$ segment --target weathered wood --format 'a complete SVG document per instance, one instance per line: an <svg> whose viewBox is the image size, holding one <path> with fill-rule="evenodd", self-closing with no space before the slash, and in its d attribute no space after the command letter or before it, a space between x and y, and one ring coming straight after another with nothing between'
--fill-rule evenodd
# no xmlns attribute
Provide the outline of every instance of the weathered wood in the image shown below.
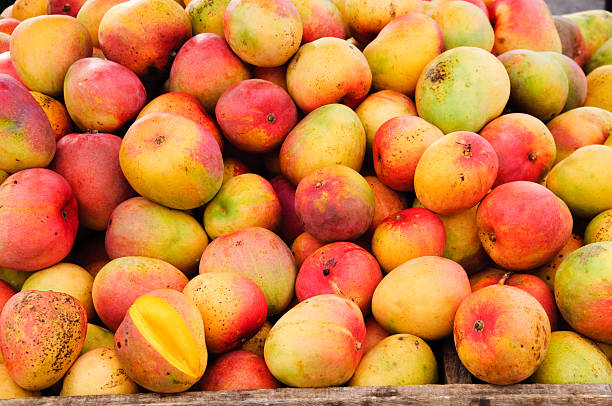
<svg viewBox="0 0 612 406"><path fill-rule="evenodd" d="M441 376L446 384L469 384L473 383L471 374L469 372L462 364L456 352L453 338L451 337L444 340L441 345L441 352L443 369L443 373Z"/></svg>
<svg viewBox="0 0 612 406"><path fill-rule="evenodd" d="M36 400L28 399L18 399L3 401L3 406L41 405L69 405L73 404L86 405L170 405L174 406L204 404L208 406L248 406L255 405L284 406L320 406L425 405L523 405L537 404L551 406L574 404L600 406L612 404L612 385L525 385L499 386L480 384L482 385L436 385L414 386L330 388L316 389L293 389L289 388L272 390L209 392L191 392L173 395L147 394L113 396L59 397L49 397Z"/></svg>

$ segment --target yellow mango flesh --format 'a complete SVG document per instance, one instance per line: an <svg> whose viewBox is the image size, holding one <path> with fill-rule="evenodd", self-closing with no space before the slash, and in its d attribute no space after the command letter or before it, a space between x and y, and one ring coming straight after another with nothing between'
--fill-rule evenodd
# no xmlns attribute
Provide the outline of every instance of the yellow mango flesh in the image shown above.
<svg viewBox="0 0 612 406"><path fill-rule="evenodd" d="M161 298L150 296L140 296L130 308L129 314L134 324L138 330L157 352L161 355L172 365L189 376L197 377L200 369L199 349L185 322L178 312L167 302Z"/></svg>

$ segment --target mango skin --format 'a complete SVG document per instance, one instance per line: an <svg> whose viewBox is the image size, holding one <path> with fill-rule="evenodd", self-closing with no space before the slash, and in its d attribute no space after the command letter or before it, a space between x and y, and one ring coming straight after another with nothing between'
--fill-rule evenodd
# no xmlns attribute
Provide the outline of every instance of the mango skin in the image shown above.
<svg viewBox="0 0 612 406"><path fill-rule="evenodd" d="M0 186L0 267L23 271L34 271L54 265L67 256L74 244L78 227L77 203L69 183L60 175L48 169L40 168L21 170L7 178Z"/></svg>
<svg viewBox="0 0 612 406"><path fill-rule="evenodd" d="M291 0L298 10L302 21L303 28L302 43L307 43L323 37L336 37L342 39L346 39L347 30L341 14L337 7L330 0Z"/></svg>
<svg viewBox="0 0 612 406"><path fill-rule="evenodd" d="M200 261L199 270L200 274L211 272L232 272L239 273L255 282L262 290L266 298L268 315L272 316L280 313L289 305L294 295L294 286L297 273L296 265L289 249L283 241L273 232L263 228L251 227L214 239L205 250Z"/></svg>
<svg viewBox="0 0 612 406"><path fill-rule="evenodd" d="M344 11L341 10L352 34L360 43L366 44L372 40L387 24L397 17L410 12L417 13L421 13L423 10L422 2L417 0L402 0L398 1L382 0L344 0Z"/></svg>
<svg viewBox="0 0 612 406"><path fill-rule="evenodd" d="M264 354L265 361L273 376L286 385L296 387L315 387L338 386L348 381L353 374L362 356L366 333L363 317L357 305L346 299L330 294L326 294L313 297L297 305L282 316L272 328L265 343Z"/></svg>
<svg viewBox="0 0 612 406"><path fill-rule="evenodd" d="M66 107L75 124L83 131L115 132L135 116L138 112L145 105L147 96L144 86L136 74L125 67L113 61L93 57L82 59L71 65L66 74L63 88Z"/></svg>
<svg viewBox="0 0 612 406"><path fill-rule="evenodd" d="M362 176L352 169L342 165L331 165L316 170L302 180L296 190L295 205L296 213L306 231L322 242L342 241L355 240L367 231L372 221L374 213L374 195L368 184Z"/></svg>
<svg viewBox="0 0 612 406"><path fill-rule="evenodd" d="M152 391L164 393L173 393L185 391L195 384L203 376L208 360L208 353L205 340L204 326L198 310L194 304L183 294L174 290L166 289L157 289L149 292L145 295L161 298L174 308L186 325L199 350L199 367L194 376L189 375L175 367L161 354L157 351L135 325L128 311L115 334L115 351L120 363L129 377L141 386Z"/></svg>
<svg viewBox="0 0 612 406"><path fill-rule="evenodd" d="M377 345L381 341L385 338L392 335L384 329L371 315L365 320L366 330L366 340L364 346L363 353L364 355Z"/></svg>
<svg viewBox="0 0 612 406"><path fill-rule="evenodd" d="M115 5L126 1L128 0L89 0L84 3L79 10L76 18L88 31L94 48L100 48L100 43L98 37L98 30L100 22L107 11Z"/></svg>
<svg viewBox="0 0 612 406"><path fill-rule="evenodd" d="M612 39L608 39L592 56L588 63L585 67L585 71L587 74L597 68L601 66L608 65L612 64Z"/></svg>
<svg viewBox="0 0 612 406"><path fill-rule="evenodd" d="M612 207L612 147L601 145L588 145L578 149L565 159L554 166L547 178L546 186L565 202L576 217L588 219Z"/></svg>
<svg viewBox="0 0 612 406"><path fill-rule="evenodd" d="M264 294L257 284L250 279L238 273L230 272L212 272L201 274L192 279L184 288L183 293L198 309L204 324L207 349L214 353L223 353L239 347L242 343L255 334L265 322L267 314L267 306Z"/></svg>
<svg viewBox="0 0 612 406"><path fill-rule="evenodd" d="M547 51L562 52L561 41L553 21L549 8L544 0L496 0L490 5L489 10L495 23L495 44L492 53L499 55L514 49L526 49L536 51Z"/></svg>
<svg viewBox="0 0 612 406"><path fill-rule="evenodd" d="M194 273L198 269L199 260L208 243L208 239L202 226L190 215L182 211L170 209L152 202L142 197L136 197L127 200L117 206L111 215L106 234L106 250L110 259L128 256L143 256L161 259L173 265L187 275Z"/></svg>
<svg viewBox="0 0 612 406"><path fill-rule="evenodd" d="M568 98L562 112L565 112L583 106L585 102L587 94L587 80L584 72L578 64L570 58L562 54L555 52L544 52L548 55L555 59L562 67L568 78Z"/></svg>
<svg viewBox="0 0 612 406"><path fill-rule="evenodd" d="M419 13L407 13L396 18L384 27L375 39L367 45L363 52L372 72L372 84L375 89L393 90L402 93L413 95L420 75L426 65L433 59L442 52L444 47L442 33L437 23L429 17Z"/></svg>
<svg viewBox="0 0 612 406"><path fill-rule="evenodd" d="M542 364L530 378L530 382L545 384L609 384L612 380L612 366L603 352L599 349L595 343L572 331L559 331L551 333L551 339L546 356Z"/></svg>
<svg viewBox="0 0 612 406"><path fill-rule="evenodd" d="M374 217L369 229L369 234L373 234L377 226L386 218L390 215L405 209L408 207L408 201L404 195L391 189L385 185L375 176L366 176L365 179L368 183L373 191L375 203Z"/></svg>
<svg viewBox="0 0 612 406"><path fill-rule="evenodd" d="M223 23L225 37L230 47L243 61L256 66L267 67L276 67L284 64L296 53L302 40L303 30L301 17L295 5L289 0L233 0L228 5L225 11Z"/></svg>
<svg viewBox="0 0 612 406"><path fill-rule="evenodd" d="M132 197L135 193L125 178L121 170L119 162L119 153L122 141L120 137L106 133L85 133L83 134L68 134L57 142L57 149L51 168L64 177L70 183L78 203L80 224L90 229L97 230L105 230L114 209L122 202ZM96 161L96 165L90 165Z"/></svg>
<svg viewBox="0 0 612 406"><path fill-rule="evenodd" d="M81 355L97 348L103 348L114 349L114 333L109 330L90 323L88 323L87 328L87 333L85 338L83 347L80 354Z"/></svg>
<svg viewBox="0 0 612 406"><path fill-rule="evenodd" d="M223 21L226 8L230 1L231 0L193 0L189 1L185 0L186 4L185 10L190 17L193 33L195 35L208 32L216 34L223 37L224 33Z"/></svg>
<svg viewBox="0 0 612 406"><path fill-rule="evenodd" d="M42 395L38 392L34 392L25 390L15 383L9 374L6 366L4 363L0 363L0 399L28 398L31 397L36 398Z"/></svg>
<svg viewBox="0 0 612 406"><path fill-rule="evenodd" d="M590 10L564 15L564 16L577 24L583 36L586 47L586 51L584 57L587 64L594 54L612 35L612 13L605 10Z"/></svg>
<svg viewBox="0 0 612 406"><path fill-rule="evenodd" d="M431 61L423 70L418 80L415 95L415 100L419 116L438 127L445 133L462 130L469 131L478 131L488 122L501 114L510 96L510 80L501 62L492 55L483 49L472 47L458 47L444 52ZM473 74L476 70L480 73L477 77ZM496 86L489 86L494 82Z"/></svg>
<svg viewBox="0 0 612 406"><path fill-rule="evenodd" d="M364 129L356 113L346 106L339 104L331 104L318 108L303 119L289 132L282 145L279 153L280 167L282 174L295 185L315 170L328 165L337 164L343 165L359 171L363 163L366 146L366 138Z"/></svg>
<svg viewBox="0 0 612 406"><path fill-rule="evenodd" d="M142 257L122 257L111 261L103 267L95 277L92 292L95 309L100 318L110 330L115 331L119 326L124 318L126 313L136 298L156 289L173 289L181 291L188 282L187 277L175 267L159 259Z"/></svg>
<svg viewBox="0 0 612 406"><path fill-rule="evenodd" d="M562 112L567 102L569 91L569 84L567 76L561 64L547 54L523 49L509 51L498 56L507 70L512 88L510 98L510 104L514 110L526 113L534 116L545 122Z"/></svg>
<svg viewBox="0 0 612 406"><path fill-rule="evenodd" d="M112 395L139 393L139 387L128 377L119 361L115 351L111 348L97 348L78 358L64 377L60 396Z"/></svg>
<svg viewBox="0 0 612 406"><path fill-rule="evenodd" d="M383 90L370 94L355 110L363 125L366 135L366 143L367 151L371 151L375 135L380 126L390 119L398 116L409 115L413 116L417 115L416 107L413 101L407 96L401 93L390 90Z"/></svg>
<svg viewBox="0 0 612 406"><path fill-rule="evenodd" d="M8 75L0 73L0 96L3 100L2 109L0 113L0 170L10 173L29 168L38 167L46 167L51 161L56 151L55 134L44 111L24 86Z"/></svg>
<svg viewBox="0 0 612 406"><path fill-rule="evenodd" d="M612 256L612 242L604 241L586 245L571 253L558 268L555 278L554 288L557 305L563 317L574 330L587 337L606 344L612 344L612 301L609 294L612 289L612 268L610 264Z"/></svg>
<svg viewBox="0 0 612 406"><path fill-rule="evenodd" d="M170 71L169 88L170 92L185 92L196 97L209 113L213 113L216 103L223 92L231 86L243 80L249 79L251 75L249 70L243 63L230 49L223 37L213 33L202 33L192 37L181 47L175 58Z"/></svg>
<svg viewBox="0 0 612 406"><path fill-rule="evenodd" d="M585 244L589 244L602 241L612 241L612 210L606 210L593 218L588 224L584 233L584 240Z"/></svg>
<svg viewBox="0 0 612 406"><path fill-rule="evenodd" d="M184 210L196 208L211 200L220 189L223 177L223 163L220 149L212 133L204 127L185 117L167 113L156 113L146 115L131 125L123 139L119 153L119 162L125 177L137 193L155 202L171 208Z"/></svg>
<svg viewBox="0 0 612 406"><path fill-rule="evenodd" d="M63 104L49 96L45 95L41 93L33 91L29 93L35 98L37 102L43 109L51 125L55 135L56 141L58 140L71 131L73 125L68 113Z"/></svg>
<svg viewBox="0 0 612 406"><path fill-rule="evenodd" d="M551 120L547 125L554 139L557 151L555 163L556 164L566 158L577 149L584 146L596 144L603 144L609 137L612 133L612 113L606 110L596 107L580 107L564 113Z"/></svg>
<svg viewBox="0 0 612 406"><path fill-rule="evenodd" d="M467 369L478 378L492 384L503 385L518 383L532 375L544 359L550 341L551 333L548 317L544 309L536 299L528 293L515 287L504 285L492 285L475 292L464 300L458 308L454 322L454 340L460 360Z"/></svg>
<svg viewBox="0 0 612 406"><path fill-rule="evenodd" d="M30 90L37 91L54 97L61 96L65 76L70 66L77 60L91 56L93 49L90 35L83 25L73 17L58 15L49 16L45 15L29 19L18 26L11 36L11 56L14 66L20 77Z"/></svg>
<svg viewBox="0 0 612 406"><path fill-rule="evenodd" d="M414 188L417 197L424 207L436 213L444 215L453 215L464 211L476 205L487 193L496 179L499 166L499 160L495 151L489 142L479 135L466 131L459 131L447 135L432 143L423 153L417 164L414 177Z"/></svg>
<svg viewBox="0 0 612 406"><path fill-rule="evenodd" d="M327 104L341 102L354 109L367 95L372 82L372 74L366 58L355 46L344 40L332 37L325 37L301 46L287 67L287 87L289 93L299 108L307 113Z"/></svg>
<svg viewBox="0 0 612 406"><path fill-rule="evenodd" d="M579 27L574 21L562 16L553 16L553 20L561 41L563 54L573 59L581 67L584 65L586 52L586 47L585 40Z"/></svg>
<svg viewBox="0 0 612 406"><path fill-rule="evenodd" d="M250 352L242 350L235 350L222 355L218 358L210 365L197 388L204 391L235 390L274 389L281 387L281 385L270 373L263 359L260 357Z"/></svg>
<svg viewBox="0 0 612 406"><path fill-rule="evenodd" d="M389 332L414 334L427 340L435 340L443 338L452 334L454 317L458 307L463 300L470 295L471 291L470 283L466 272L460 265L448 259L436 256L422 256L405 262L387 274L375 290L372 300L372 313L379 324ZM435 289L430 288L435 285Z"/></svg>
<svg viewBox="0 0 612 406"><path fill-rule="evenodd" d="M101 49L107 59L117 62L131 70L140 77L147 80L157 80L166 76L171 64L171 54L179 50L183 43L189 39L192 33L190 20L183 8L174 1L170 0L138 0L131 2L124 2L111 7L103 16L98 28L98 37ZM138 49L138 54L134 54L134 49Z"/></svg>
<svg viewBox="0 0 612 406"><path fill-rule="evenodd" d="M610 91L612 80L612 65L604 65L592 71L587 77L587 95L584 104L586 106L592 106L601 108L606 110L612 112L612 98L610 95Z"/></svg>
<svg viewBox="0 0 612 406"><path fill-rule="evenodd" d="M440 27L443 37L444 50L446 50L461 46L472 46L481 48L489 52L492 50L495 39L495 35L493 29L489 20L488 15L483 15L482 10L477 6L466 1L449 1L440 5L438 11L432 16Z"/></svg>
<svg viewBox="0 0 612 406"><path fill-rule="evenodd" d="M375 386L398 385L418 385L435 384L438 380L438 372L436 359L431 349L425 341L418 337L410 334L396 334L383 339L364 356L353 377L349 382L348 386Z"/></svg>
<svg viewBox="0 0 612 406"><path fill-rule="evenodd" d="M307 258L319 248L325 245L325 244L315 238L310 234L306 232L303 232L295 239L291 247L291 251L295 259L296 266L299 268Z"/></svg>
<svg viewBox="0 0 612 406"><path fill-rule="evenodd" d="M557 270L560 265L570 253L585 245L583 238L575 234L572 235L564 246L550 262L532 271L533 274L539 277L554 291L554 282Z"/></svg>
<svg viewBox="0 0 612 406"><path fill-rule="evenodd" d="M78 300L65 293L46 291L32 291L24 290L15 295L6 303L0 318L0 348L5 364L12 379L21 387L32 392L47 388L59 381L77 358L85 340L87 325L87 318L85 310Z"/></svg>
<svg viewBox="0 0 612 406"><path fill-rule="evenodd" d="M17 0L13 5L10 11L11 12L10 16L22 21L34 17L47 14L46 11L47 0Z"/></svg>

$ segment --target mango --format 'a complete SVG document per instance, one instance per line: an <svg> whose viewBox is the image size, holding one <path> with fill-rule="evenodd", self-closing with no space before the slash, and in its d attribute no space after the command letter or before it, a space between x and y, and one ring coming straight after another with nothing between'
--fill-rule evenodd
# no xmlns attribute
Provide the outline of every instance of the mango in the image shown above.
<svg viewBox="0 0 612 406"><path fill-rule="evenodd" d="M407 200L404 195L397 192L384 185L376 176L366 176L365 179L370 186L374 195L375 205L374 216L369 229L369 234L373 234L377 226L386 218L390 215L400 211L406 209L408 205Z"/></svg>
<svg viewBox="0 0 612 406"><path fill-rule="evenodd" d="M563 54L571 58L581 67L584 65L586 52L586 47L585 40L579 27L575 22L563 16L553 16L553 20L561 41L562 47L562 54Z"/></svg>
<svg viewBox="0 0 612 406"><path fill-rule="evenodd" d="M413 95L420 75L426 65L444 50L442 33L437 23L429 17L419 13L407 13L396 18L384 27L375 39L367 45L363 52L372 72L372 84L375 89L390 90Z"/></svg>
<svg viewBox="0 0 612 406"><path fill-rule="evenodd" d="M129 378L118 359L114 349L104 348L96 348L79 357L65 375L61 389L60 396L112 395L139 393L139 387Z"/></svg>
<svg viewBox="0 0 612 406"><path fill-rule="evenodd" d="M539 277L554 291L554 282L557 270L560 265L570 253L583 246L584 246L584 241L580 236L573 234L568 240L568 241L552 260L546 264L532 271L534 275Z"/></svg>
<svg viewBox="0 0 612 406"><path fill-rule="evenodd" d="M608 344L612 344L612 322L609 292L612 288L612 269L610 265L612 256L612 242L604 241L586 245L572 252L559 266L555 277L554 288L556 302L562 316L575 331L591 339Z"/></svg>
<svg viewBox="0 0 612 406"><path fill-rule="evenodd" d="M138 0L130 2L123 2L115 5L106 12L99 23L98 36L100 47L107 59L119 63L131 70L146 81L157 80L165 77L172 63L171 54L178 51L181 47L191 36L191 24L188 16L181 6L172 0ZM138 51L137 55L134 50Z"/></svg>
<svg viewBox="0 0 612 406"><path fill-rule="evenodd" d="M82 348L86 333L87 321L85 310L78 300L65 293L46 291L33 291L23 290L11 298L5 305L0 318L0 349L9 374L20 387L29 391L36 391L47 388L59 381L77 358Z"/></svg>
<svg viewBox="0 0 612 406"><path fill-rule="evenodd" d="M584 240L585 244L589 244L602 241L612 241L612 210L606 210L593 218L588 224L584 233Z"/></svg>
<svg viewBox="0 0 612 406"><path fill-rule="evenodd" d="M4 363L0 363L0 399L24 398L35 397L39 397L41 396L39 392L34 392L25 390L15 383L9 374L6 366Z"/></svg>
<svg viewBox="0 0 612 406"><path fill-rule="evenodd" d="M16 28L11 36L11 56L14 66L20 77L30 90L37 91L53 97L60 96L65 77L69 67L77 60L92 56L92 42L89 34L85 27L73 17L61 15L45 15L31 18L21 24Z"/></svg>
<svg viewBox="0 0 612 406"><path fill-rule="evenodd" d="M612 207L612 148L604 145L588 145L578 149L562 161L555 165L547 177L546 186L565 202L576 217L588 219Z"/></svg>
<svg viewBox="0 0 612 406"><path fill-rule="evenodd" d="M263 359L256 355L250 352L242 350L235 350L222 355L211 363L199 385L199 389L205 391L234 390L275 389L282 386L270 373Z"/></svg>
<svg viewBox="0 0 612 406"><path fill-rule="evenodd" d="M159 259L142 257L123 257L112 260L99 271L94 280L92 291L92 297L97 314L107 327L113 331L117 329L134 300L140 296L157 289L173 289L181 291L188 281L185 275L173 266Z"/></svg>
<svg viewBox="0 0 612 406"><path fill-rule="evenodd" d="M366 354L363 358L349 383L349 386L375 386L398 385L418 385L435 384L438 380L438 371L436 359L429 345L419 337L409 334L395 334L382 340Z"/></svg>
<svg viewBox="0 0 612 406"><path fill-rule="evenodd" d="M345 40L347 29L341 13L335 5L329 0L291 0L296 7L300 15L303 28L302 43L307 43L323 37L336 37Z"/></svg>
<svg viewBox="0 0 612 406"><path fill-rule="evenodd" d="M363 353L364 355L377 345L382 340L390 335L376 320L376 319L371 316L365 320L366 330L366 340L363 347Z"/></svg>
<svg viewBox="0 0 612 406"><path fill-rule="evenodd" d="M524 49L536 51L547 51L562 52L561 41L553 21L552 15L545 0L496 0L488 7L495 25L495 44L492 53L499 55L514 49Z"/></svg>
<svg viewBox="0 0 612 406"><path fill-rule="evenodd" d="M191 21L193 36L202 33L214 33L222 37L224 36L224 32L223 21L226 8L230 1L231 0L185 0L186 5L185 9Z"/></svg>
<svg viewBox="0 0 612 406"><path fill-rule="evenodd" d="M502 63L492 55L483 49L472 47L458 47L444 52L431 61L423 70L418 80L415 95L415 100L419 116L439 128L445 133L462 130L469 131L479 131L486 123L499 116L504 109L510 96L510 81ZM477 70L479 75L473 75Z"/></svg>
<svg viewBox="0 0 612 406"><path fill-rule="evenodd" d="M142 256L161 259L173 265L187 275L192 274L197 270L200 258L208 243L208 239L202 226L190 215L182 211L170 209L152 202L142 197L137 197L127 200L116 207L111 216L106 233L106 250L110 259L129 256Z"/></svg>
<svg viewBox="0 0 612 406"><path fill-rule="evenodd" d="M295 259L296 266L299 268L307 258L319 248L325 245L324 243L318 240L310 234L305 231L296 238L291 247L291 251Z"/></svg>
<svg viewBox="0 0 612 406"><path fill-rule="evenodd" d="M528 293L516 287L505 285L492 285L474 292L463 301L457 310L454 322L454 340L458 356L465 367L477 378L496 385L504 385L517 383L531 376L543 361L550 342L551 331L548 317L544 309L536 299Z"/></svg>
<svg viewBox="0 0 612 406"><path fill-rule="evenodd" d="M185 391L195 384L204 374L208 358L203 322L195 305L184 295L177 291L166 289L158 289L138 298L130 307L115 334L115 350L119 361L128 376L141 386L154 392L171 393Z"/></svg>
<svg viewBox="0 0 612 406"><path fill-rule="evenodd" d="M264 294L267 305L267 314L271 316L281 313L289 304L294 295L294 286L297 273L296 265L289 249L282 239L271 231L258 227L251 227L214 239L205 250L200 261L199 270L200 274L215 272L231 272L238 273L249 278L258 285Z"/></svg>
<svg viewBox="0 0 612 406"><path fill-rule="evenodd" d="M230 47L242 60L255 66L272 67L283 65L298 51L302 38L303 30L301 17L295 5L289 0L233 0L228 5L225 11L223 24L225 37Z"/></svg>
<svg viewBox="0 0 612 406"><path fill-rule="evenodd" d="M211 200L220 189L223 175L223 165L221 152L213 134L204 127L185 117L167 113L156 113L146 115L131 125L124 137L119 154L119 162L126 179L137 193L155 202L174 209L192 209L198 207Z"/></svg>
<svg viewBox="0 0 612 406"><path fill-rule="evenodd" d="M606 110L612 112L612 98L610 95L610 86L612 74L612 65L604 65L590 72L587 77L587 95L584 104L586 106L592 106L601 108Z"/></svg>
<svg viewBox="0 0 612 406"><path fill-rule="evenodd" d="M330 294L326 294L313 297L300 303L283 315L272 328L265 344L264 355L267 366L274 377L288 386L301 387L320 387L341 385L349 380L354 373L362 357L366 331L362 314L358 306L349 300Z"/></svg>
<svg viewBox="0 0 612 406"><path fill-rule="evenodd" d="M112 7L117 4L124 2L128 0L88 0L83 3L76 16L76 18L89 32L92 42L92 47L99 49L100 47L100 43L98 37L98 31L100 23L105 13Z"/></svg>
<svg viewBox="0 0 612 406"><path fill-rule="evenodd" d="M493 49L495 39L495 35L488 16L484 14L479 7L466 1L448 1L441 4L436 12L432 17L438 24L443 36L444 51L461 46L469 46L481 48L489 52Z"/></svg>
<svg viewBox="0 0 612 406"><path fill-rule="evenodd" d="M568 78L561 64L549 55L524 49L510 50L498 56L505 67L509 75L511 86L510 104L513 110L523 112L534 116L545 122L562 112L568 99L569 89Z"/></svg>
<svg viewBox="0 0 612 406"><path fill-rule="evenodd" d="M594 54L612 35L612 13L605 10L589 10L565 15L563 17L567 18L576 23L579 27L584 39L586 47L586 51L584 57L587 64Z"/></svg>
<svg viewBox="0 0 612 406"><path fill-rule="evenodd" d="M608 39L592 56L589 61L589 62L585 67L585 71L587 74L597 68L601 66L608 65L612 64L612 39Z"/></svg>
<svg viewBox="0 0 612 406"><path fill-rule="evenodd" d="M90 323L88 323L87 328L87 332L82 349L80 355L98 348L103 348L114 349L114 334L109 330Z"/></svg>
<svg viewBox="0 0 612 406"><path fill-rule="evenodd" d="M264 350L265 342L270 331L272 327L272 325L267 319L262 326L257 332L257 333L250 338L241 345L240 348L242 350L248 351L254 354L263 359L264 355Z"/></svg>
<svg viewBox="0 0 612 406"><path fill-rule="evenodd" d="M497 176L499 162L496 152L488 141L479 135L466 131L459 131L447 135L432 143L423 153L416 166L414 178L414 189L417 197L424 207L438 214L447 215L457 214L474 206L485 196L493 184Z"/></svg>
<svg viewBox="0 0 612 406"><path fill-rule="evenodd" d="M304 230L323 242L355 240L368 230L374 216L374 195L367 182L359 173L348 167L341 165L331 165L316 170L301 180L296 191L295 204L296 214L304 226Z"/></svg>
<svg viewBox="0 0 612 406"><path fill-rule="evenodd" d="M372 81L372 74L367 60L360 50L348 42L339 38L325 37L303 45L299 49L287 67L287 85L288 91L299 108L306 113L310 112L324 105L341 102L354 109L368 94Z"/></svg>
<svg viewBox="0 0 612 406"><path fill-rule="evenodd" d="M255 334L263 324L267 315L267 304L263 292L256 283L241 274L230 272L213 272L201 274L195 277L185 286L183 293L198 309L204 322L206 345L209 350L214 353L223 353L236 348L242 343Z"/></svg>
<svg viewBox="0 0 612 406"><path fill-rule="evenodd" d="M1 280L9 284L13 289L17 291L21 290L22 285L29 276L31 276L31 272L24 271L20 271L6 268L0 267L0 280Z"/></svg>
<svg viewBox="0 0 612 406"><path fill-rule="evenodd" d="M5 74L0 74L0 96L4 101L0 110L0 170L10 173L29 168L38 167L46 167L52 160L56 150L55 135L47 117L44 111L24 86L11 77Z"/></svg>
<svg viewBox="0 0 612 406"><path fill-rule="evenodd" d="M607 358L594 342L585 338L574 332L568 331L556 331L551 334L551 338L547 353L542 363L529 380L535 383L550 384L609 384L612 380L612 366Z"/></svg>
<svg viewBox="0 0 612 406"><path fill-rule="evenodd" d="M46 11L47 0L16 0L11 10L11 16L21 21L34 17L47 14Z"/></svg>
<svg viewBox="0 0 612 406"><path fill-rule="evenodd" d="M295 185L312 172L322 167L333 164L338 164L346 166L358 171L362 167L366 146L366 138L364 129L356 113L346 106L338 104L331 104L319 108L309 114L296 125L289 133L282 144L279 155L281 171L284 176Z"/></svg>
<svg viewBox="0 0 612 406"><path fill-rule="evenodd" d="M51 125L55 135L56 141L71 131L72 127L72 123L66 109L63 104L49 96L45 95L41 93L33 91L29 93L35 98L37 102L43 109Z"/></svg>
<svg viewBox="0 0 612 406"><path fill-rule="evenodd" d="M409 333L427 340L436 340L449 336L452 332L455 313L462 300L471 294L471 290L469 280L465 270L455 262L448 259L436 256L424 256L409 260L387 274L376 288L372 300L372 314L379 324L386 330L392 333Z"/></svg>
<svg viewBox="0 0 612 406"><path fill-rule="evenodd" d="M93 319L95 315L92 297L92 287L94 278L84 269L79 266L68 263L61 263L34 273L23 283L22 290L52 291L65 293L70 295L77 299L85 309L88 319Z"/></svg>

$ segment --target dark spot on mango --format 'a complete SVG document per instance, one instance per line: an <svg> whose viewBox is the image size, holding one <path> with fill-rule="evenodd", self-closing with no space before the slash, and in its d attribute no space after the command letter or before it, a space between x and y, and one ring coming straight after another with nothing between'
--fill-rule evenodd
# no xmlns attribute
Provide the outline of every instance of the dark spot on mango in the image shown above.
<svg viewBox="0 0 612 406"><path fill-rule="evenodd" d="M71 8L69 4L65 4L62 8L62 12L67 13L69 13L71 9Z"/></svg>
<svg viewBox="0 0 612 406"><path fill-rule="evenodd" d="M121 342L118 341L116 344L118 349L121 349Z"/></svg>
<svg viewBox="0 0 612 406"><path fill-rule="evenodd" d="M494 233L490 233L488 234L489 240L493 243L497 242L496 241L496 235Z"/></svg>
<svg viewBox="0 0 612 406"><path fill-rule="evenodd" d="M266 118L266 120L270 123L274 123L276 120L275 115L273 113L269 113Z"/></svg>
<svg viewBox="0 0 612 406"><path fill-rule="evenodd" d="M323 274L324 276L328 276L330 273L330 269L328 268L324 268L323 270Z"/></svg>
<svg viewBox="0 0 612 406"><path fill-rule="evenodd" d="M537 159L537 153L534 151L533 151L528 154L528 158L530 162L535 162Z"/></svg>
<svg viewBox="0 0 612 406"><path fill-rule="evenodd" d="M163 135L158 135L154 140L155 144L160 145L166 141L166 137Z"/></svg>
<svg viewBox="0 0 612 406"><path fill-rule="evenodd" d="M484 329L484 322L481 320L477 320L474 325L474 329L475 331L480 332Z"/></svg>
<svg viewBox="0 0 612 406"><path fill-rule="evenodd" d="M65 209L62 209L61 214L64 220L67 220L68 219L68 215Z"/></svg>
<svg viewBox="0 0 612 406"><path fill-rule="evenodd" d="M433 68L429 69L426 75L426 79L430 80L433 83L442 82L448 75L446 68L446 62L442 61L436 64Z"/></svg>
<svg viewBox="0 0 612 406"><path fill-rule="evenodd" d="M318 181L315 185L316 190L317 189L321 188L323 184L321 184L323 183L319 181L319 183Z"/></svg>

